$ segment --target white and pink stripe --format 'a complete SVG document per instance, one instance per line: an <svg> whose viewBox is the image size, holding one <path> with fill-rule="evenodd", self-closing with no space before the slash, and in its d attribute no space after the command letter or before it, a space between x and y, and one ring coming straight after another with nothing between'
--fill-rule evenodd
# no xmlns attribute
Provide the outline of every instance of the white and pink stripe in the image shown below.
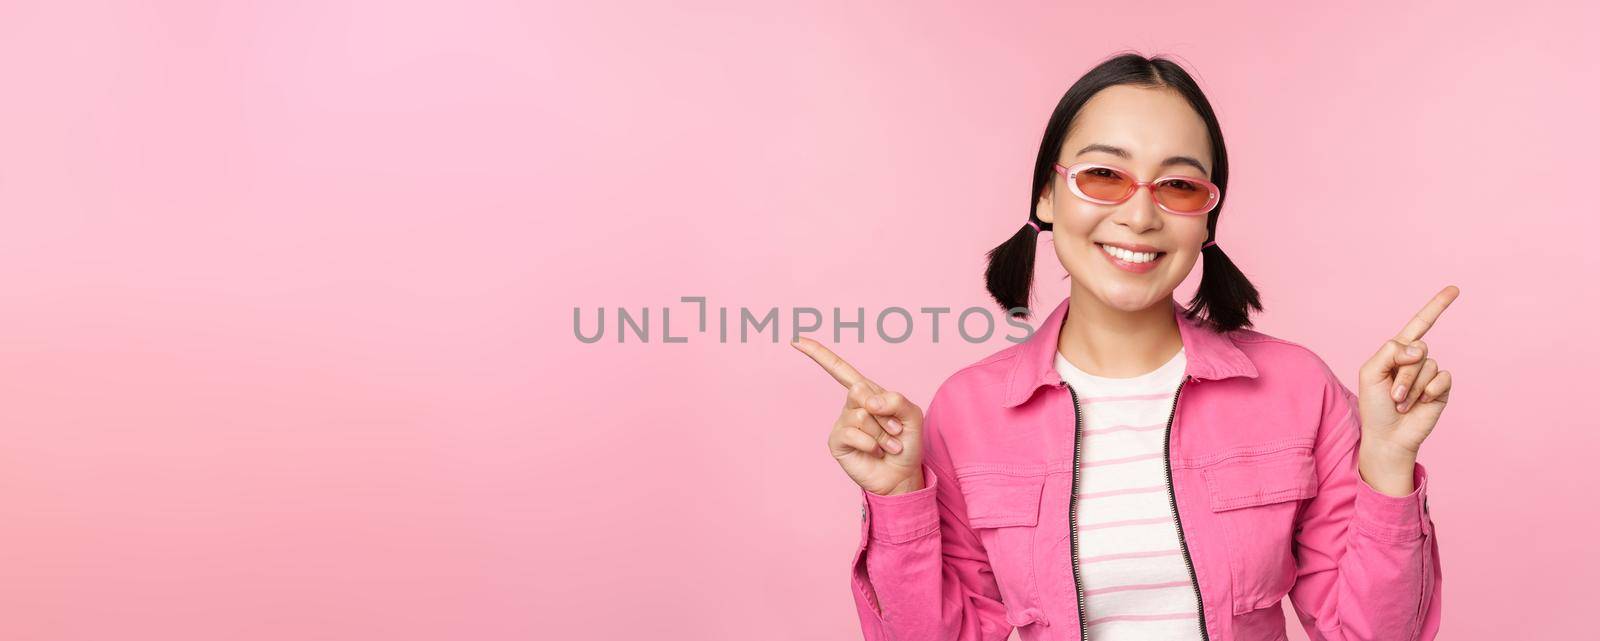
<svg viewBox="0 0 1600 641"><path fill-rule="evenodd" d="M1181 553L1165 469L1165 428L1185 366L1184 352L1180 349L1167 363L1152 371L1132 378L1109 378L1087 374L1057 353L1056 368L1077 394L1083 429L1078 500L1079 576L1084 593L1089 640L1100 641L1143 639L1200 639L1196 594Z"/></svg>

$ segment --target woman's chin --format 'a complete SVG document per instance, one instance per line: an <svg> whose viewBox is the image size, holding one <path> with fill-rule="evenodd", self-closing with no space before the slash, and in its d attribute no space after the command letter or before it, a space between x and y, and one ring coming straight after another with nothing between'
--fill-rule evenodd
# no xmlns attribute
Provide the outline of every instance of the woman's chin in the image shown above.
<svg viewBox="0 0 1600 641"><path fill-rule="evenodd" d="M1165 302L1172 297L1172 290L1153 286L1154 280L1150 282L1133 283L1123 282L1109 282L1098 288L1097 296L1108 307L1125 312L1137 312L1147 309L1153 305Z"/></svg>

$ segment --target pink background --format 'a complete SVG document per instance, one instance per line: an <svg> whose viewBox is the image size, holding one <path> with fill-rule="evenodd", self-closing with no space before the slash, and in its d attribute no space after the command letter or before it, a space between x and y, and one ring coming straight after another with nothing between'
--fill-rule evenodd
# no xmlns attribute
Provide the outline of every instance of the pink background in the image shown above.
<svg viewBox="0 0 1600 641"><path fill-rule="evenodd" d="M843 390L783 343L722 344L693 330L685 295L733 308L983 306L982 253L1019 228L1040 131L1061 92L1096 61L1123 49L1176 55L1196 73L1222 118L1234 173L1218 241L1265 293L1257 329L1311 346L1353 385L1357 365L1444 284L1463 292L1427 340L1456 383L1452 407L1423 451L1445 564L1445 639L1555 638L1592 621L1595 509L1594 329L1597 110L1593 3L1373 3L1357 10L1265 2L1219 10L1198 2L994 4L899 2L627 3L365 2L48 2L0 3L0 546L0 638L11 640L552 639L859 639L846 573L859 528L858 493L824 448ZM942 339L836 344L866 374L923 402L954 369L1009 344L952 341L948 324ZM674 308L677 343L580 343L572 333L573 307ZM1065 291L1058 262L1042 253L1037 306L1054 306Z"/></svg>

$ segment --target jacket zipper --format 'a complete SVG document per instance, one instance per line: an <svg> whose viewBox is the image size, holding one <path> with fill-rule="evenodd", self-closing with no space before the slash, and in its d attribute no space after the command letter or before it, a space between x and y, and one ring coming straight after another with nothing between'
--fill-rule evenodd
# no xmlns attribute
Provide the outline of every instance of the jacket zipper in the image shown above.
<svg viewBox="0 0 1600 641"><path fill-rule="evenodd" d="M1077 597L1081 639L1087 639L1086 608L1079 577L1079 557L1078 534L1076 523L1076 507L1081 473L1079 463L1082 439L1081 430L1081 413L1077 395L1071 385L1064 382L1060 386L1067 388L1073 399L1074 421L1073 483L1069 503L1069 526L1073 581ZM1176 504L1175 491L1171 490L1172 482L1170 455L1171 428L1177 406L1183 387L1193 377L1186 375L1176 391L1165 430L1165 448L1166 476L1172 512L1177 529L1185 563L1197 596L1198 622L1202 639L1210 640L1205 624L1203 602L1187 545L1182 532L1182 527Z"/></svg>
<svg viewBox="0 0 1600 641"><path fill-rule="evenodd" d="M1178 536L1186 567L1189 572L1195 591L1197 599L1198 622L1202 639L1208 640L1209 638L1205 623L1203 601L1187 544L1184 536L1176 502L1176 493L1172 485L1171 450L1171 429L1178 401L1185 384L1193 378L1186 374L1177 389L1167 423L1165 434L1165 447L1166 477L1173 518L1177 528Z"/></svg>
<svg viewBox="0 0 1600 641"><path fill-rule="evenodd" d="M1079 490L1080 472L1079 461L1082 441L1081 426L1081 415L1078 398L1073 388L1067 383L1063 381L1060 386L1067 388L1073 399L1074 415L1074 440L1072 485L1069 500L1069 527L1071 558L1071 568L1075 591L1077 598L1078 618L1080 625L1080 640L1087 640L1086 607L1079 576L1079 552L1078 531L1076 525L1076 508Z"/></svg>

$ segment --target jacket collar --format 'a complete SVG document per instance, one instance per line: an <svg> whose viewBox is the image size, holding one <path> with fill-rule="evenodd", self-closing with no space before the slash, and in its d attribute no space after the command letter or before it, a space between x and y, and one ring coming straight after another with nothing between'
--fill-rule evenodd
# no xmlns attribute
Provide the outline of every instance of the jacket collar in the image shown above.
<svg viewBox="0 0 1600 641"><path fill-rule="evenodd" d="M1174 297L1171 302L1178 325L1186 360L1185 374L1194 378L1218 380L1236 376L1255 378L1259 373L1254 364L1234 343L1228 336L1217 332L1200 321L1187 318L1184 313L1185 308ZM1028 340L1018 346L1019 352L1008 377L1004 401L1004 407L1014 407L1028 400L1037 388L1044 385L1058 385L1063 382L1054 364L1060 335L1070 301L1070 295L1060 303Z"/></svg>

